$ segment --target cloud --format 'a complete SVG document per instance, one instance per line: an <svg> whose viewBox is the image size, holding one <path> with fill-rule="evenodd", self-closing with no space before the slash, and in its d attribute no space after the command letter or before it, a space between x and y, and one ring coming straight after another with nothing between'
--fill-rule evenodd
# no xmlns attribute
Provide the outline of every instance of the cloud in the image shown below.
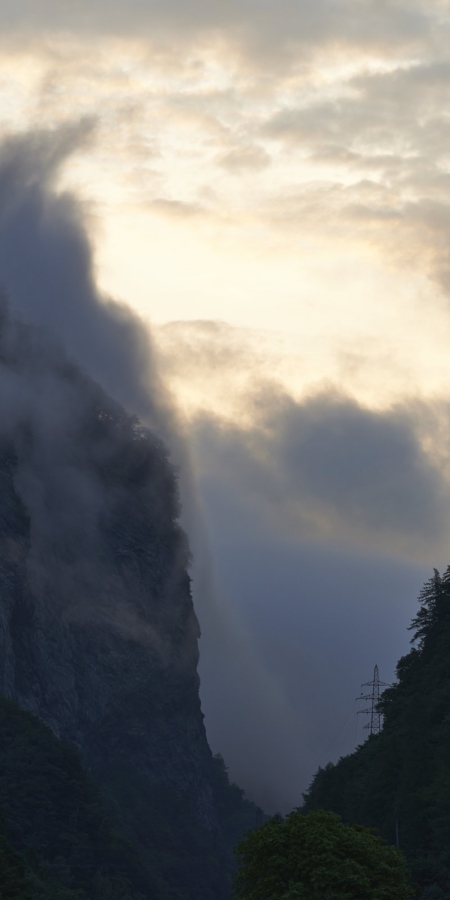
<svg viewBox="0 0 450 900"><path fill-rule="evenodd" d="M398 372L382 346L361 346L359 353L337 355L335 373L309 381L310 366L298 348L292 347L261 332L234 328L222 322L174 322L155 331L163 373L184 406L201 485L210 492L222 491L233 500L241 516L267 521L277 534L342 543L402 558L417 558L429 562L445 548L450 528L448 509L450 482L449 428L450 424L448 395L419 397L414 382L408 394L407 385L408 372ZM382 399L379 392L364 400L364 371L369 366L371 380L382 369L402 386ZM306 376L295 384L292 373L299 375L303 366Z"/></svg>
<svg viewBox="0 0 450 900"><path fill-rule="evenodd" d="M331 229L337 222L345 229L350 240L365 240L381 249L384 257L400 260L404 266L410 248L410 260L434 279L432 257L447 235L446 213L450 185L445 158L448 124L441 114L448 86L449 71L446 61L429 59L425 56L421 61L398 62L386 70L361 70L333 82L330 90L304 90L295 104L285 103L261 124L261 136L281 143L287 153L297 152L312 163L310 179L273 199L273 215L281 223L283 219L301 222L305 214L327 227L324 217L329 217ZM357 216L366 229L355 232L352 222ZM265 209L270 216L270 202Z"/></svg>
<svg viewBox="0 0 450 900"><path fill-rule="evenodd" d="M148 203L147 208L150 210L170 218L183 219L205 215L206 211L200 204L188 203L178 200L172 200L165 198L158 198Z"/></svg>
<svg viewBox="0 0 450 900"><path fill-rule="evenodd" d="M233 494L237 508L241 503L257 517L268 519L277 533L296 534L303 539L322 539L375 548L384 553L426 560L444 546L449 534L450 524L448 513L449 486L439 462L423 450L420 418L413 408L398 406L390 410L376 411L364 408L354 401L331 390L298 402L276 386L267 384L250 399L249 420L243 426L206 415L198 417L195 427L195 441L201 479L209 491L224 490Z"/></svg>
<svg viewBox="0 0 450 900"><path fill-rule="evenodd" d="M263 148L257 147L244 147L246 146L233 149L221 155L217 159L217 164L230 172L238 175L242 173L254 171L259 171L266 168L270 163L270 156Z"/></svg>
<svg viewBox="0 0 450 900"><path fill-rule="evenodd" d="M3 33L18 32L25 36L58 31L85 34L99 33L107 36L159 38L161 44L180 41L188 35L191 42L227 43L245 49L247 57L275 63L280 54L298 66L298 50L303 49L303 55L320 46L349 46L417 48L432 31L441 4L417 2L413 4L395 0L381 5L373 0L334 3L329 0L307 0L300 4L285 0L281 3L259 4L249 0L243 3L222 1L214 4L201 0L180 0L169 5L158 0L148 3L138 0L131 0L126 6L118 0L96 0L90 4L85 0L75 5L54 0L21 0L12 7L3 0L0 9L0 17Z"/></svg>
<svg viewBox="0 0 450 900"><path fill-rule="evenodd" d="M15 309L27 320L50 330L64 345L69 353L115 398L157 430L174 438L170 427L171 403L158 376L149 332L127 307L100 294L95 283L94 263L81 205L72 195L56 191L56 180L63 162L83 144L92 133L92 121L83 121L57 130L10 138L0 149L0 281L7 289Z"/></svg>
<svg viewBox="0 0 450 900"><path fill-rule="evenodd" d="M242 393L248 392L254 383L266 375L269 364L272 374L277 365L270 340L264 340L260 333L234 327L225 322L210 320L171 322L154 329L154 337L158 347L161 371L189 419L201 407L213 411L219 409L222 416L242 415ZM224 383L228 388L224 392Z"/></svg>
<svg viewBox="0 0 450 900"><path fill-rule="evenodd" d="M82 161L85 172L80 180L84 194L97 199L110 214L113 184L115 201L112 218L133 206L144 219L148 212L194 231L200 256L207 242L236 257L248 248L268 257L283 243L294 257L299 239L316 241L318 255L326 256L328 238L345 242L347 258L353 253L356 265L362 245L376 257L380 272L390 274L393 262L409 279L428 277L441 288L444 281L442 259L435 260L433 246L446 240L446 230L426 225L424 208L428 203L447 204L450 184L446 161L448 124L444 115L448 67L440 42L446 27L439 4L360 4L318 7L323 24L314 32L315 6L302 3L299 11L287 4L292 18L288 36L282 34L289 17L274 24L278 8L215 7L214 17L221 21L216 36L206 31L209 14L205 7L203 25L192 6L192 40L185 40L185 4L178 18L160 11L158 5L133 7L129 16L148 16L165 23L147 39L144 32L97 40L97 7L93 8L92 31L55 34L24 56L19 69L26 69L25 59L41 59L31 101L25 103L23 90L11 90L14 79L4 82L4 90L11 92L5 111L23 103L22 118L60 122L69 110L98 115L98 143ZM371 48L363 36L364 24L373 37L377 32L370 25L372 15L385 27L386 39ZM263 46L270 25L273 33L273 52L281 54L277 62ZM248 48L239 56L232 41ZM421 46L410 46L413 32ZM4 71L11 71L12 59L8 59Z"/></svg>

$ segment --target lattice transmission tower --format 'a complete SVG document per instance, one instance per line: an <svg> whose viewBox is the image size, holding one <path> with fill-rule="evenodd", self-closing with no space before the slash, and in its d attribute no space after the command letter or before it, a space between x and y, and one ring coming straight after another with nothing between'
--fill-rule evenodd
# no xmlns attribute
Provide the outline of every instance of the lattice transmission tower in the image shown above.
<svg viewBox="0 0 450 900"><path fill-rule="evenodd" d="M361 685L361 687L371 687L373 691L369 694L361 694L356 700L368 700L372 702L368 708L358 710L358 714L365 714L370 716L369 721L364 725L364 729L368 729L371 735L380 733L382 726L382 714L379 708L380 692L380 688L389 687L388 683L380 682L378 666L375 664L373 680Z"/></svg>

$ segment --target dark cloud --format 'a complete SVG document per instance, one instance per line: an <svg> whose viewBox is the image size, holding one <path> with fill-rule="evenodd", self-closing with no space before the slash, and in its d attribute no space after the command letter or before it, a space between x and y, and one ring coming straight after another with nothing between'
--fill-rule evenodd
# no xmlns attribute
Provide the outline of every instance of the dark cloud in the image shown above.
<svg viewBox="0 0 450 900"><path fill-rule="evenodd" d="M100 294L95 283L93 257L81 206L73 196L56 190L55 185L61 166L65 160L91 137L96 123L88 120L56 130L9 139L0 149L0 279L10 295L15 310L27 320L50 330L63 343L67 350L112 396L163 434L172 438L170 401L158 376L149 331L127 307Z"/></svg>
<svg viewBox="0 0 450 900"><path fill-rule="evenodd" d="M414 408L406 406L380 412L366 409L344 396L327 391L298 403L284 392L269 385L253 401L253 425L241 427L205 416L197 421L196 438L203 479L213 483L226 481L235 485L237 504L241 495L251 499L262 514L276 518L279 530L294 528L304 535L337 536L386 548L391 546L395 552L436 546L448 532L448 487L440 469L422 449L420 429Z"/></svg>
<svg viewBox="0 0 450 900"><path fill-rule="evenodd" d="M3 302L0 319L0 432L3 444L13 440L18 464L15 482L30 518L31 544L28 574L37 598L60 592L62 615L89 621L102 616L134 638L140 636L160 654L167 652L151 623L140 621L129 596L139 596L139 584L123 583L101 548L101 524L109 521L124 501L133 479L107 483L106 473L127 465L127 445L139 468L147 449L154 462L154 477L140 487L139 503L145 508L144 495L153 513L160 528L167 514L177 517L176 484L165 447L155 432L169 440L174 454L181 461L183 441L176 427L176 417L158 375L150 336L137 318L124 307L101 295L95 286L93 257L80 206L72 196L57 191L56 182L62 162L92 135L93 122L86 121L57 131L26 135L9 140L0 148L0 282L4 285L14 314L10 317ZM121 513L132 531L133 516L141 506L129 496L128 510ZM174 562L173 583L189 556L180 547L180 557ZM149 433L122 409L117 399L153 429Z"/></svg>

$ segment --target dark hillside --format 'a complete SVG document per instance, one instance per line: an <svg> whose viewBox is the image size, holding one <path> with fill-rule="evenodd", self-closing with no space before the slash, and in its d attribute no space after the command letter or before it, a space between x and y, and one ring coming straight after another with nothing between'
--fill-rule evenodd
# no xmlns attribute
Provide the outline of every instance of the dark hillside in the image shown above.
<svg viewBox="0 0 450 900"><path fill-rule="evenodd" d="M347 822L355 822L376 828L391 843L399 842L417 882L428 900L441 900L450 896L450 566L442 578L437 571L421 591L419 612L412 624L414 648L397 663L398 682L383 693L384 728L380 734L372 737L354 753L318 771L305 798L304 808L308 810L322 808L340 813Z"/></svg>

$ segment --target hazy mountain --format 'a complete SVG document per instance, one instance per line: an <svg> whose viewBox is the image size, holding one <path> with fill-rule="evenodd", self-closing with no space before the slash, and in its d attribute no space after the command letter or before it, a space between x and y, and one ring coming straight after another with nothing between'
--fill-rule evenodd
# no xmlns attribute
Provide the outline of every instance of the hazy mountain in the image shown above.
<svg viewBox="0 0 450 900"><path fill-rule="evenodd" d="M111 399L38 330L12 320L3 303L0 334L0 692L47 723L55 734L77 748L101 790L108 811L139 852L144 866L156 876L164 896L189 899L228 897L231 860L230 845L255 819L258 810L230 786L222 762L213 759L206 738L199 698L197 621L191 600L187 538L178 523L179 503L176 474L163 444Z"/></svg>

